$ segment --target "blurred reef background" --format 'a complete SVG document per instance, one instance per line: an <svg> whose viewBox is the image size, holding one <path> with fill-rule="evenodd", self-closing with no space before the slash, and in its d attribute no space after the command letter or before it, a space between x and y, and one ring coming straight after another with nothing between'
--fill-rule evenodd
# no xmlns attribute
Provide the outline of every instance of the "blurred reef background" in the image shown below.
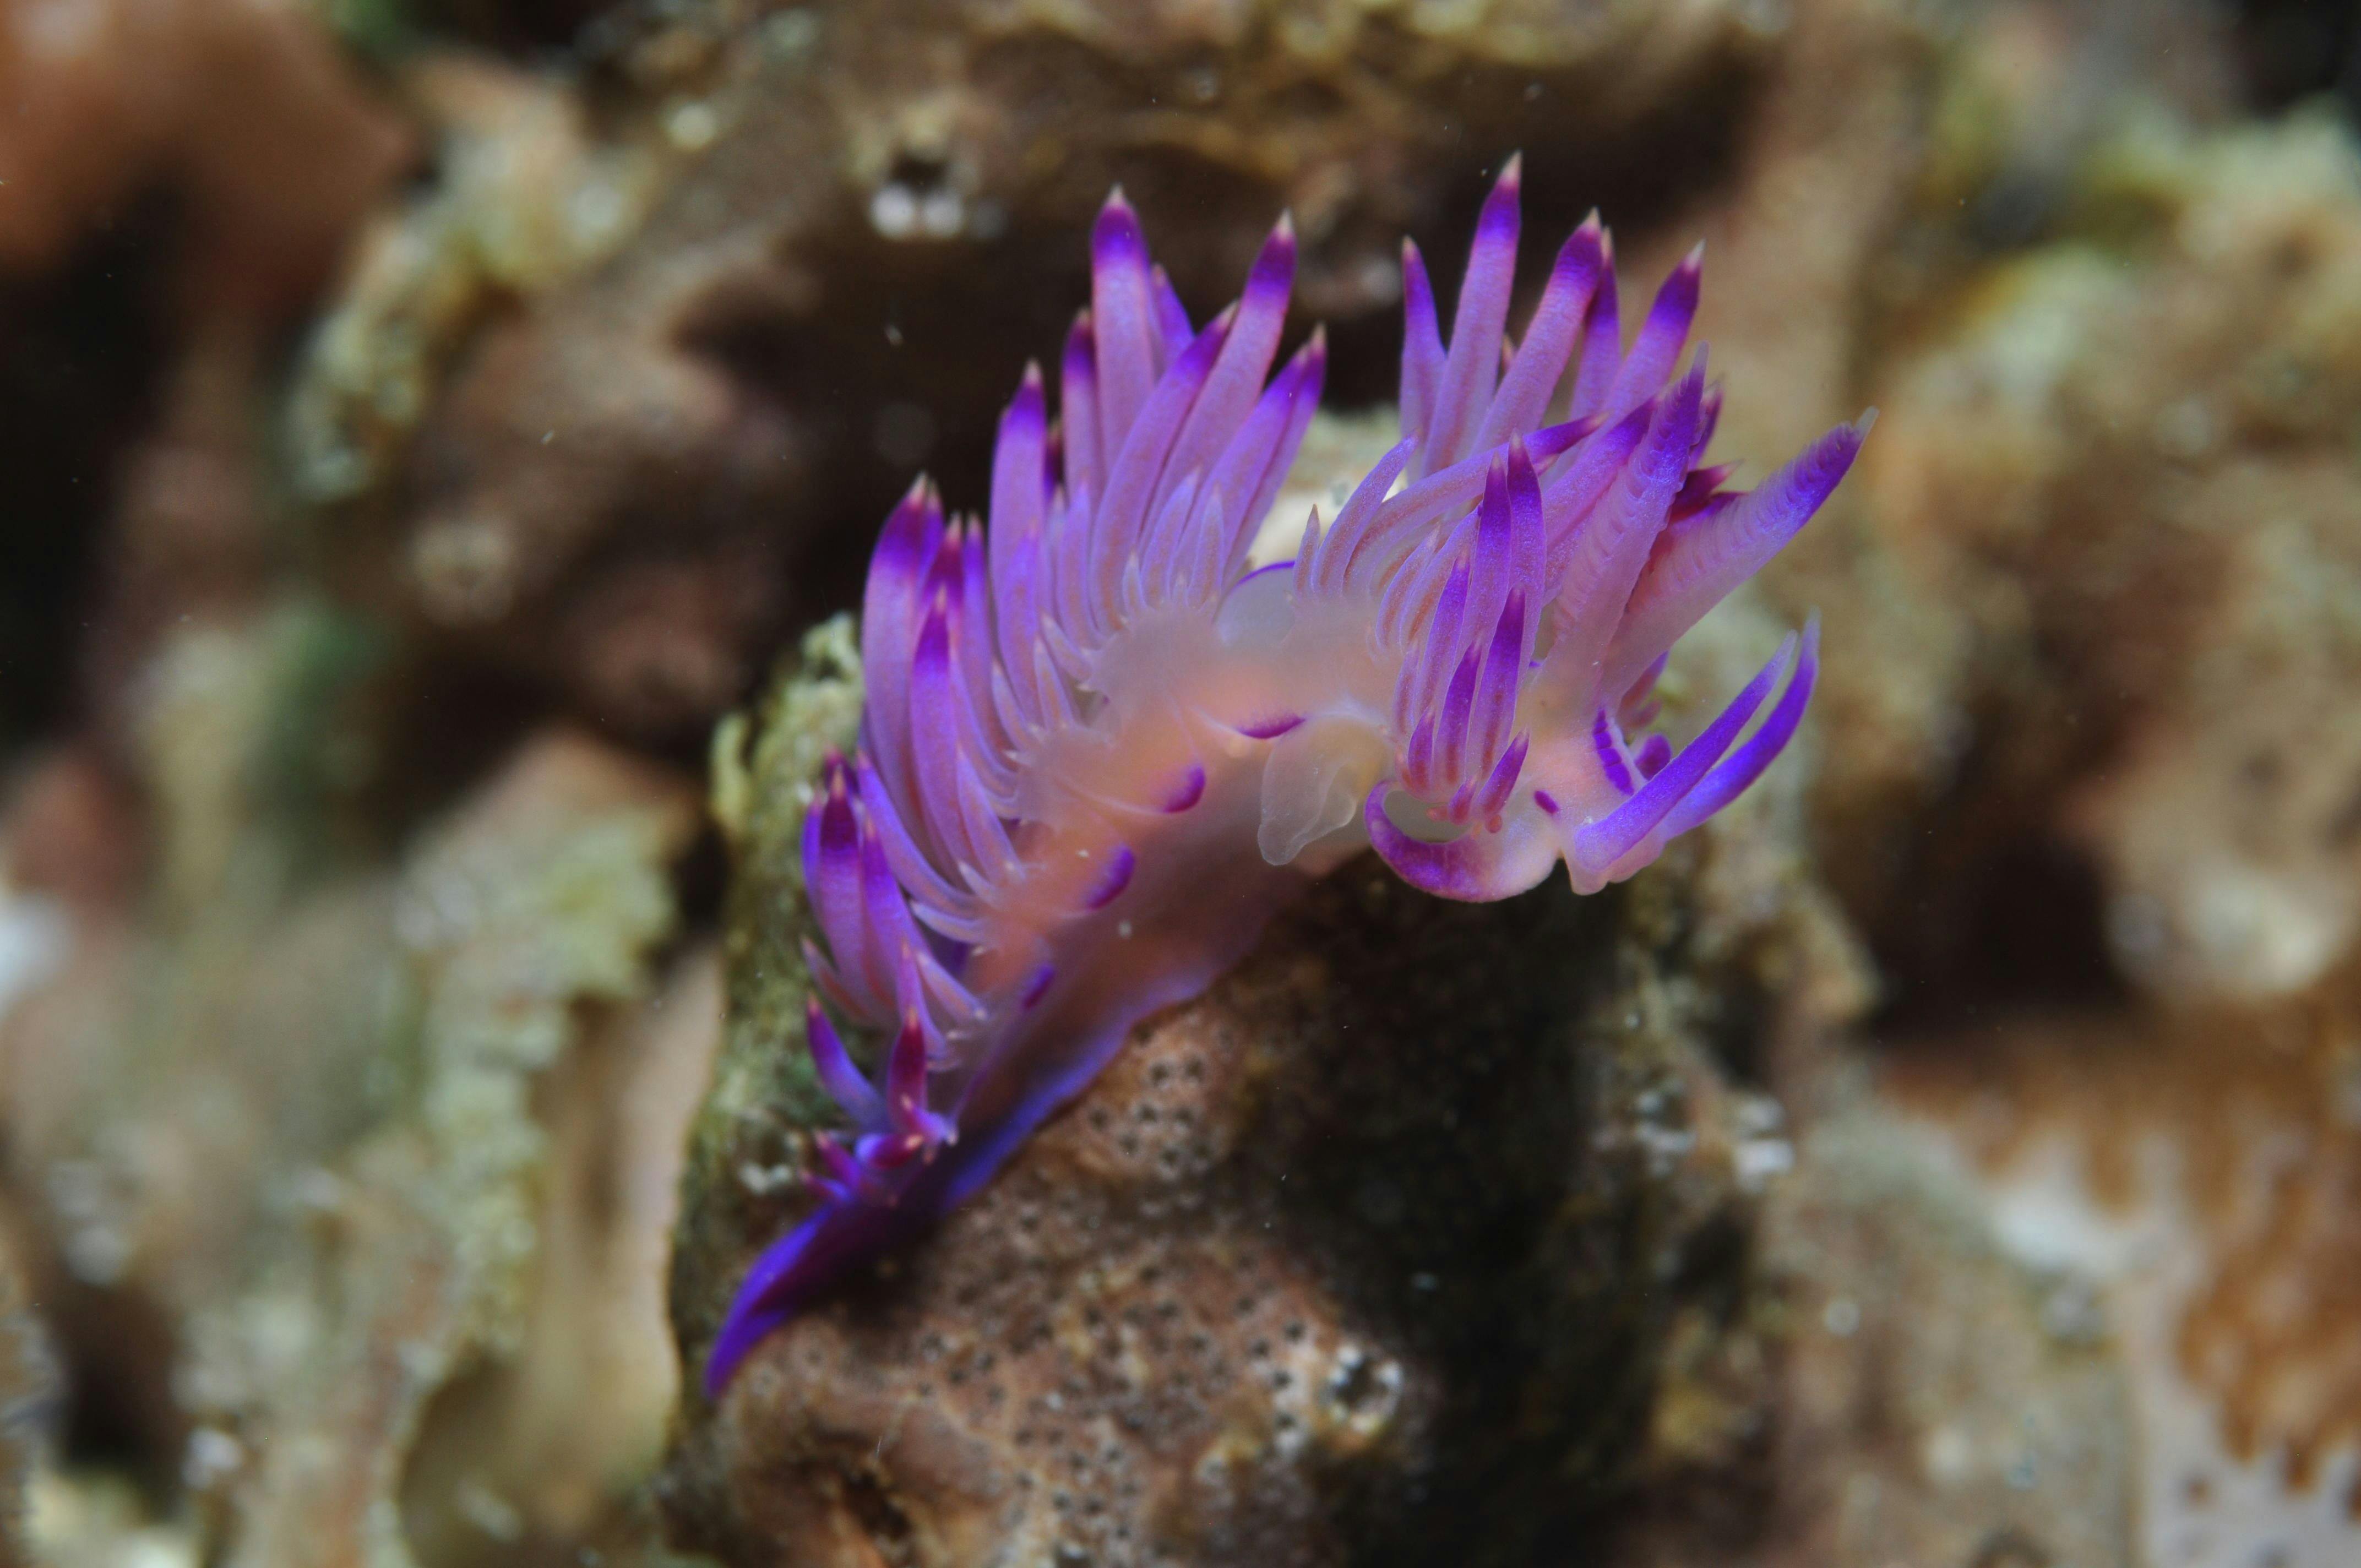
<svg viewBox="0 0 2361 1568"><path fill-rule="evenodd" d="M2350 1568L2361 1543L2361 6L2332 0L0 0L0 1563L80 1568ZM1293 334L1327 323L1336 369L1286 506L1319 499L1388 445L1402 234L1455 258L1492 170L1521 148L1533 233L1603 210L1640 287L1707 241L1706 337L1730 391L1717 451L1767 466L1837 420L1883 411L1855 477L1755 589L1683 645L1667 695L1704 707L1815 608L1828 663L1805 743L1744 804L1609 894L1444 906L1366 867L1341 872L1204 998L1150 1021L1115 1068L934 1238L792 1328L795 1368L708 1405L682 1378L751 1251L785 1224L820 1099L803 1062L798 830L818 755L851 732L861 677L844 620L877 521L920 467L974 505L999 405L1082 296L1089 216L1120 181L1192 309L1223 302L1282 207L1305 246Z"/></svg>

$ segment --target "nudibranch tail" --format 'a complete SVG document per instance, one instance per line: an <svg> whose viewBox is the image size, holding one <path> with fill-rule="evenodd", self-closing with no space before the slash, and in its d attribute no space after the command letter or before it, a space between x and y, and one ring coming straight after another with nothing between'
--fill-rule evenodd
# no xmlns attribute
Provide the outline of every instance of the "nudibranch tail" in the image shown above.
<svg viewBox="0 0 2361 1568"><path fill-rule="evenodd" d="M705 1386L717 1397L752 1348L850 1269L914 1234L979 1189L1032 1131L1092 1081L1140 1017L1201 992L1308 882L1367 846L1413 884L1447 898L1499 899L1564 865L1581 893L1629 876L1745 791L1793 740L1817 675L1818 626L1809 625L1684 747L1656 731L1655 682L1673 643L1795 534L1850 468L1868 422L1838 427L1751 492L1727 488L1732 466L1703 463L1722 401L1688 342L1699 299L1701 251L1674 269L1624 348L1610 237L1594 215L1563 244L1522 334L1508 332L1519 230L1519 165L1512 159L1485 203L1445 340L1424 259L1405 243L1400 440L1325 523L1306 519L1293 560L1257 571L1248 557L1317 405L1327 353L1320 332L1279 361L1298 240L1283 218L1257 254L1238 302L1194 325L1118 191L1092 230L1092 291L1060 358L1055 420L1041 369L1028 365L998 428L986 520L953 515L922 478L889 515L873 554L860 630L866 689L858 754L828 759L804 827L804 869L815 926L806 1046L849 1131L813 1138L814 1210L751 1269L708 1354ZM864 1072L839 1025L874 1043Z"/></svg>

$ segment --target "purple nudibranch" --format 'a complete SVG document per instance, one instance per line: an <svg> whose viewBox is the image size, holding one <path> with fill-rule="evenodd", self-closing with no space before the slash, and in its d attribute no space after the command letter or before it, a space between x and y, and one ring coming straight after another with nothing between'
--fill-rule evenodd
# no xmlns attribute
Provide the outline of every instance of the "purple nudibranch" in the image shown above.
<svg viewBox="0 0 2361 1568"><path fill-rule="evenodd" d="M817 1001L807 1031L814 1066L852 1131L817 1139L816 1210L755 1262L710 1350L704 1381L716 1398L752 1347L838 1278L972 1195L1036 1127L1088 1085L1143 1015L1196 994L1238 958L1288 898L1367 845L1411 884L1450 899L1497 900L1534 886L1562 861L1581 894L1630 876L1752 784L1796 732L1817 672L1817 626L1787 640L1766 667L1685 748L1652 732L1653 688L1672 644L1799 532L1850 468L1869 421L1837 427L1752 491L1727 489L1728 466L1700 465L1721 404L1699 351L1681 372L1699 288L1697 252L1667 278L1628 349L1622 345L1610 238L1594 216L1566 240L1513 350L1505 335L1519 236L1519 165L1511 159L1484 207L1445 346L1422 259L1405 244L1401 436L1324 525L1313 511L1291 563L1250 571L1247 555L1318 403L1326 352L1319 331L1274 374L1297 246L1282 218L1230 310L1193 327L1118 191L1093 225L1092 299L1067 339L1053 423L1039 367L1029 366L1000 423L985 522L947 514L923 478L888 517L872 560L860 632L867 691L858 754L829 759L804 830L804 869L822 943L806 954L826 1005L884 1042L873 1074L861 1070Z"/></svg>

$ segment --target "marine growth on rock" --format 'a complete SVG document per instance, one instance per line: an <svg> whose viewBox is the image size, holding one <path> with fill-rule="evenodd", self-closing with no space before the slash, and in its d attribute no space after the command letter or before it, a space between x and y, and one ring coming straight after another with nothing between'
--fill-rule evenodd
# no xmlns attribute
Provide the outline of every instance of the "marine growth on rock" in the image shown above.
<svg viewBox="0 0 2361 1568"><path fill-rule="evenodd" d="M1092 299L1065 344L1054 422L1040 370L1029 367L999 426L987 520L949 514L923 478L887 519L867 577L861 636L866 695L859 755L829 761L803 839L807 890L825 944L806 955L829 1009L885 1042L865 1073L818 1003L807 1014L811 1058L852 1131L818 1138L817 1210L757 1260L711 1348L705 1380L716 1397L758 1343L845 1273L970 1197L1030 1133L1093 1079L1144 1014L1194 995L1239 957L1290 896L1367 846L1413 885L1450 899L1496 900L1534 886L1562 861L1582 894L1630 876L1750 786L1795 734L1817 674L1817 628L1795 636L1686 748L1653 730L1653 688L1673 642L1795 535L1848 471L1868 422L1838 427L1752 491L1726 489L1729 466L1700 466L1720 406L1701 347L1682 368L1700 281L1696 253L1666 279L1628 348L1623 345L1610 239L1594 217L1565 241L1521 339L1506 336L1520 226L1518 164L1510 161L1483 209L1446 348L1422 259L1406 244L1400 439L1327 521L1308 517L1292 561L1253 570L1247 556L1320 397L1325 348L1318 332L1274 374L1297 248L1282 218L1229 310L1193 326L1117 192L1093 226Z"/></svg>

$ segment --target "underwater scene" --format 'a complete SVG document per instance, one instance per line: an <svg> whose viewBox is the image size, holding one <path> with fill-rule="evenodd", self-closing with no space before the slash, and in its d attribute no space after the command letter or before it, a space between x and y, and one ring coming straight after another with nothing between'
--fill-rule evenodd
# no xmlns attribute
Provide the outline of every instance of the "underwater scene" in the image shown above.
<svg viewBox="0 0 2361 1568"><path fill-rule="evenodd" d="M2353 1568L2361 1563L2361 2L2268 0L0 0L0 1568Z"/></svg>

